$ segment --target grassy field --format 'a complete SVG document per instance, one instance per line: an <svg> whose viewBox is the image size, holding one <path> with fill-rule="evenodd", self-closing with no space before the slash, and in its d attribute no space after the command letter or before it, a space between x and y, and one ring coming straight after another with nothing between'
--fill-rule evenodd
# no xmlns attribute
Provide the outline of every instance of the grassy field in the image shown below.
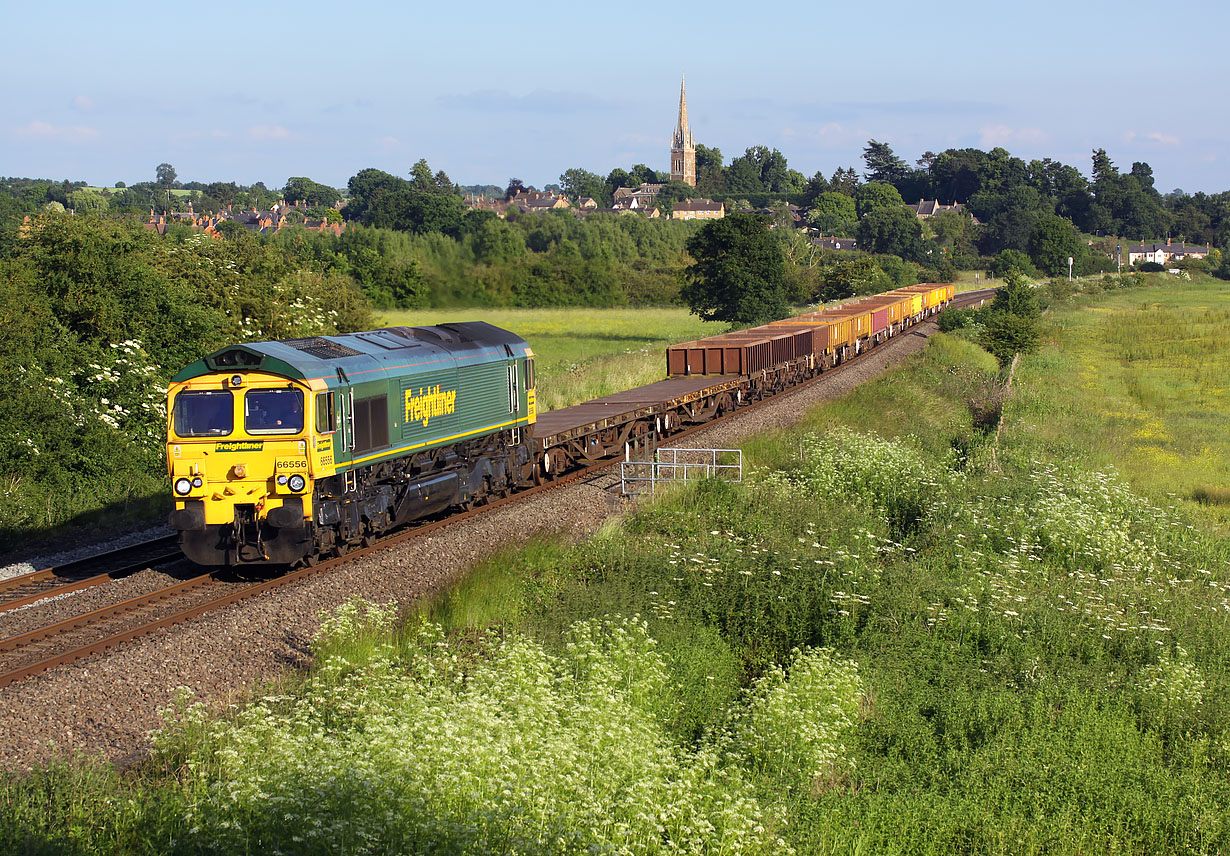
<svg viewBox="0 0 1230 856"><path fill-rule="evenodd" d="M540 409L549 410L660 380L665 376L665 349L668 344L692 340L725 331L727 325L703 322L683 308L633 309L581 309L479 309L425 310L386 313L380 323L387 325L426 325L456 321L482 320L515 332L527 340L535 353Z"/></svg>
<svg viewBox="0 0 1230 856"><path fill-rule="evenodd" d="M954 284L956 292L960 292L980 289L988 286L988 277L986 271L958 271L957 278Z"/></svg>
<svg viewBox="0 0 1230 856"><path fill-rule="evenodd" d="M1022 461L1041 455L1065 455L1077 450L1098 467L1113 467L1144 492L1157 496L1171 496L1182 504L1199 504L1224 525L1230 522L1230 339L1230 285L1210 278L1188 284L1173 278L1158 278L1156 286L1084 299L1085 311L1057 314L1049 333L1050 348L1021 366L1022 392L1013 405L1020 420L1011 425Z"/></svg>
<svg viewBox="0 0 1230 856"><path fill-rule="evenodd" d="M87 186L81 189L93 192L100 193L109 193L113 194L124 188L95 186ZM169 189L170 195L178 197L188 197L194 191L181 189Z"/></svg>
<svg viewBox="0 0 1230 856"><path fill-rule="evenodd" d="M1088 298L1047 315L1048 343L1020 363L1001 434L976 419L1004 381L993 358L969 342L943 334L891 373L809 413L803 425L750 441L744 483L704 482L663 494L579 545L546 541L503 552L395 630L395 608L353 603L324 621L313 645L319 663L303 681L217 720L184 701L159 739L155 761L126 777L104 768L59 768L0 784L0 850L61 853L246 852L993 854L1215 854L1230 851L1230 644L1230 541L1207 525L1206 506L1173 500L1169 474L1205 471L1192 401L1216 418L1221 375L1194 375L1185 349L1147 336L1163 303L1185 342L1202 341L1229 293L1225 284L1167 283ZM1138 451L1159 437L1168 438L1164 459Z"/></svg>

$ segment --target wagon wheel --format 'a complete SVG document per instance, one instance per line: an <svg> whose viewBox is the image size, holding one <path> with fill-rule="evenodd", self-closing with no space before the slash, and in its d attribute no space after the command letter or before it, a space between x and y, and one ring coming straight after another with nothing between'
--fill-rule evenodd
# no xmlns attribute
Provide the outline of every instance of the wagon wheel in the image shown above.
<svg viewBox="0 0 1230 856"><path fill-rule="evenodd" d="M556 480L564 473L568 465L567 454L562 450L557 448L548 450L537 468L542 480L547 482Z"/></svg>

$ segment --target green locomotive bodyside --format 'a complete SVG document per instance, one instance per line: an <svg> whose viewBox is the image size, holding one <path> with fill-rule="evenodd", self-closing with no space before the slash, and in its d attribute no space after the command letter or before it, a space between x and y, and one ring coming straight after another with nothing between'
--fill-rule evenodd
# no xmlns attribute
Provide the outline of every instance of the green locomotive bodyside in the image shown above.
<svg viewBox="0 0 1230 856"><path fill-rule="evenodd" d="M351 334L231 346L184 368L171 381L176 384L209 374L258 371L305 383L316 391L317 445L323 437L332 436L332 465L340 470L429 450L494 431L529 427L536 419L533 352L522 338L485 322L463 322L429 327L398 327Z"/></svg>

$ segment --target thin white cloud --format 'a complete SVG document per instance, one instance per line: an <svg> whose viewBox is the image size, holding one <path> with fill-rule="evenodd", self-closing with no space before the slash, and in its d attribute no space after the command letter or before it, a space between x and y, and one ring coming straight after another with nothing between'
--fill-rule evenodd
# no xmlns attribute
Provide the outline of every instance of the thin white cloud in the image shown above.
<svg viewBox="0 0 1230 856"><path fill-rule="evenodd" d="M1032 127L1016 128L1003 124L997 124L980 127L980 143L985 149L1000 146L1008 148L1015 144L1036 145L1046 143L1050 137L1041 129Z"/></svg>
<svg viewBox="0 0 1230 856"><path fill-rule="evenodd" d="M1134 130L1128 130L1123 135L1124 142L1131 143L1138 141L1149 141L1167 146L1177 146L1181 144L1181 140L1176 136L1158 131L1143 132L1138 132Z"/></svg>
<svg viewBox="0 0 1230 856"><path fill-rule="evenodd" d="M668 139L667 135L663 135L653 136L640 133L624 132L617 135L616 141L624 145L637 146L646 146L661 142L662 139Z"/></svg>
<svg viewBox="0 0 1230 856"><path fill-rule="evenodd" d="M58 126L39 120L35 120L15 131L16 136L23 139L78 143L83 143L91 141L99 137L100 133L97 129L86 126L74 126L70 127Z"/></svg>
<svg viewBox="0 0 1230 856"><path fill-rule="evenodd" d="M248 135L252 138L258 140L287 140L293 138L294 134L289 130L283 126L277 125L255 125L248 128Z"/></svg>
<svg viewBox="0 0 1230 856"><path fill-rule="evenodd" d="M514 95L505 90L481 90L468 93L440 96L435 99L437 103L448 108L481 112L501 111L522 114L560 114L569 115L586 111L608 111L617 104L609 99L582 92L538 89L523 95Z"/></svg>
<svg viewBox="0 0 1230 856"><path fill-rule="evenodd" d="M72 99L72 106L77 110L83 112L90 112L94 110L96 105L92 99L85 95L79 94Z"/></svg>
<svg viewBox="0 0 1230 856"><path fill-rule="evenodd" d="M1179 145L1181 141L1178 137L1160 132L1156 131L1144 135L1147 139L1155 141L1164 145L1168 145L1175 146Z"/></svg>
<svg viewBox="0 0 1230 856"><path fill-rule="evenodd" d="M871 132L864 128L853 127L837 122L828 122L813 133L821 146L829 148L841 148L856 144L860 145L874 136ZM882 135L877 135L882 139L887 139Z"/></svg>

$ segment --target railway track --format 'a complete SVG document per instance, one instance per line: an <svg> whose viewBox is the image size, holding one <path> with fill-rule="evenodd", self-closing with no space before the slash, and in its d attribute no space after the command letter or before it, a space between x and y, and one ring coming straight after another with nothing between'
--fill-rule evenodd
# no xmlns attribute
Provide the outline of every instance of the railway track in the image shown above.
<svg viewBox="0 0 1230 856"><path fill-rule="evenodd" d="M177 545L175 536L166 536L67 563L57 567L39 570L0 581L0 614L52 596L57 596L97 586L145 569L181 559L182 554Z"/></svg>
<svg viewBox="0 0 1230 856"><path fill-rule="evenodd" d="M148 634L300 580L376 551L384 550L486 511L593 478L619 462L607 459L524 491L494 500L479 507L403 529L368 546L357 548L311 567L304 567L264 581L234 583L207 573L95 611L5 639L0 639L0 688L55 667L80 660ZM153 541L54 569L37 572L0 583L0 611L56 594L86 587L180 556L172 538ZM836 375L858 362L847 362L785 392L741 407L734 415L783 399L808 385ZM960 294L949 305L959 308L975 305L993 295L994 288ZM23 585L40 585L47 579L59 580L41 594L30 593L7 599ZM713 426L707 421L671 435L672 443ZM111 562L116 567L102 572L89 562ZM910 335L904 332L877 347L888 347ZM96 572L64 583L65 576L87 573L88 568Z"/></svg>

